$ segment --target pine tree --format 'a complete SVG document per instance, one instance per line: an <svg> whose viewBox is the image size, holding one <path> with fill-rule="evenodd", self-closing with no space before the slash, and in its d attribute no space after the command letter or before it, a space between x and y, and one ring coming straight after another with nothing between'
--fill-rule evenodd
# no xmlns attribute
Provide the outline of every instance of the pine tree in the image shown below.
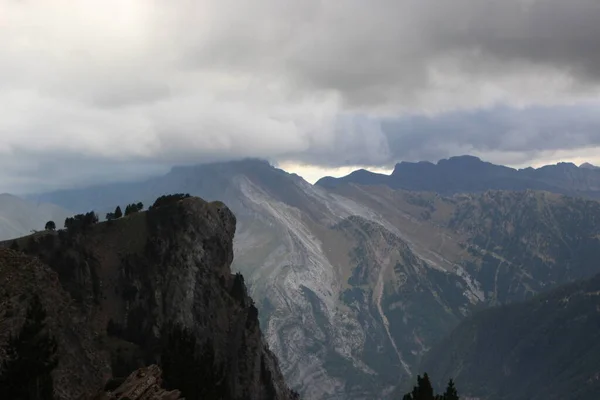
<svg viewBox="0 0 600 400"><path fill-rule="evenodd" d="M114 212L114 218L117 219L122 217L123 215L122 211L120 207L121 206L117 206Z"/></svg>
<svg viewBox="0 0 600 400"><path fill-rule="evenodd" d="M25 322L17 336L10 336L6 351L6 358L2 363L0 370L0 398L4 399L25 400L50 400L54 398L53 383L51 373L58 363L56 358L57 344L56 340L47 333L45 323L46 313L37 294L31 301L28 308Z"/></svg>
<svg viewBox="0 0 600 400"><path fill-rule="evenodd" d="M417 385L413 388L412 392L404 395L402 399L405 400L459 400L458 393L451 378L446 391L443 395L434 395L434 391L427 373L422 376L417 376Z"/></svg>
<svg viewBox="0 0 600 400"><path fill-rule="evenodd" d="M142 203L137 203L139 204L133 203L126 206L124 214L126 216L136 213L140 210L138 206L138 204L142 206L143 207Z"/></svg>
<svg viewBox="0 0 600 400"><path fill-rule="evenodd" d="M457 391L455 387L454 383L452 379L450 379L447 386L445 393L443 395L442 399L445 400L459 400L458 392Z"/></svg>
<svg viewBox="0 0 600 400"><path fill-rule="evenodd" d="M417 378L417 386L413 390L412 396L414 400L435 400L433 388L430 381L427 373L425 373L423 377L419 376Z"/></svg>

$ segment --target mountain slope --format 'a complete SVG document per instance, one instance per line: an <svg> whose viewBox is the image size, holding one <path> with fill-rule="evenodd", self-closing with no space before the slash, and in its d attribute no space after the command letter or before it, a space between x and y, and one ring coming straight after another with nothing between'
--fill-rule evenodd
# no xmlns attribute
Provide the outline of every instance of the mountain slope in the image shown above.
<svg viewBox="0 0 600 400"><path fill-rule="evenodd" d="M8 194L0 194L0 240L5 240L29 234L31 230L43 230L46 222L52 220L61 225L65 218L73 214L62 208L55 205L24 200Z"/></svg>
<svg viewBox="0 0 600 400"><path fill-rule="evenodd" d="M599 266L589 261L600 256L599 235L600 203L539 192L496 192L446 197L430 193L413 193L380 186L339 185L330 189L311 185L299 177L274 168L262 161L243 161L176 168L167 175L126 187L118 185L44 195L44 199L86 210L148 200L164 193L184 192L226 202L237 217L238 227L234 243L235 258L232 269L243 273L260 312L259 317L270 347L278 357L286 380L307 399L356 399L387 398L414 373L422 356L473 310L495 304L522 300L556 285L600 272ZM110 198L113 204L101 204Z"/></svg>
<svg viewBox="0 0 600 400"><path fill-rule="evenodd" d="M98 389L97 380L111 376L88 373L92 366L97 369L103 365L94 361L88 369L64 355L81 348L87 335L94 337L94 344L101 349L90 352L99 356L108 352L113 376L125 377L139 366L160 360L165 351L175 345L169 331L176 326L189 330L198 346L206 346L214 363L205 362L197 380L206 375L212 385L222 382L226 398L269 399L293 399L292 394L285 385L275 357L269 350L260 330L255 306L248 296L241 275L231 275L230 266L233 256L232 240L236 228L234 215L221 203L209 203L197 198L189 199L117 220L96 225L86 230L42 233L17 240L21 250L37 258L22 257L20 262L3 262L15 258L10 252L0 262L12 275L22 278L9 280L1 287L15 300L13 307L23 307L24 302L15 297L30 285L33 291L42 291L46 299L56 292L68 303L74 323L81 322L82 327L72 332L65 327L56 327L56 333L61 339L61 363L58 369L73 371L72 383L59 382L71 392L83 392ZM22 268L30 262L38 264L36 268L53 278L29 283ZM55 306L51 306L49 312L51 319L61 321L68 317L59 314ZM76 398L65 394L62 398ZM0 318L1 324L8 321Z"/></svg>
<svg viewBox="0 0 600 400"><path fill-rule="evenodd" d="M386 185L392 188L419 191L429 191L445 194L451 194L473 192L482 192L488 190L541 190L574 196L600 198L600 169L590 168L585 165L579 167L570 163L562 163L537 168L515 169L485 162L474 156L460 156L441 160L436 164L428 162L402 162L397 164L391 175L383 175L360 170L341 178L324 177L315 184L330 188L343 184L351 183L363 185Z"/></svg>
<svg viewBox="0 0 600 400"><path fill-rule="evenodd" d="M420 369L426 370L442 384L450 377L454 378L463 395L493 400L589 399L596 398L600 389L600 274L591 279L565 286L525 302L483 311L466 320L445 339L431 350Z"/></svg>

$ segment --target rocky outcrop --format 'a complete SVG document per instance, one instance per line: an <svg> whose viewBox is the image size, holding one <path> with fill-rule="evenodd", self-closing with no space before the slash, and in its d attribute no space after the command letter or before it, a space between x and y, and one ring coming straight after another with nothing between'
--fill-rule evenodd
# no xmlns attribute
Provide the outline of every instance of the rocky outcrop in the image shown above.
<svg viewBox="0 0 600 400"><path fill-rule="evenodd" d="M175 400L182 399L181 394L178 390L169 391L162 388L162 371L158 365L152 365L141 369L134 372L120 385L114 390L105 391L96 396L93 400Z"/></svg>
<svg viewBox="0 0 600 400"><path fill-rule="evenodd" d="M243 277L231 274L230 267L233 257L232 243L237 219L223 203L209 203L197 198L189 198L169 205L94 226L84 231L50 233L18 240L19 248L40 260L38 268L54 278L52 287L38 279L36 286L60 294L84 323L81 331L68 336L62 348L77 349L87 336L92 337L100 350L97 354L109 354L113 377L125 377L141 366L160 361L164 351L172 346L169 334L173 328L182 329L191 334L196 347L210 350L210 361L201 366L197 375L217 374L213 384L219 384L225 399L292 399L294 395L285 384L276 358L269 349L259 327L258 312L251 298L247 295ZM64 385L76 387L79 393L94 387L89 381L94 374L86 374L87 378ZM68 368L77 368L77 362L68 362ZM94 362L96 371L102 363ZM21 283L13 285L17 291ZM108 369L104 379L111 375ZM64 395L59 398L76 398ZM66 369L67 362L60 361Z"/></svg>

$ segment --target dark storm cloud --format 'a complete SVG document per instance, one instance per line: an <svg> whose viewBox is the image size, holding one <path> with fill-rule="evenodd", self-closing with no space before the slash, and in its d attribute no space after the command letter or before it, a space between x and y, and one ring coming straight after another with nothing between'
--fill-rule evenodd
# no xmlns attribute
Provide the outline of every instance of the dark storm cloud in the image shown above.
<svg viewBox="0 0 600 400"><path fill-rule="evenodd" d="M92 175L110 179L111 174L93 174L94 169L110 170L116 164L128 170L249 156L322 165L387 165L399 159L431 159L471 150L500 158L503 151L510 159L533 157L541 152L574 149L597 144L598 120L594 115L598 105L589 102L599 94L600 48L600 2L593 0L457 0L299 1L261 0L167 1L163 0L105 1L32 0L25 2L0 0L0 176L1 190L32 189L42 182L60 185L85 182ZM27 166L27 179L14 171ZM47 170L55 171L50 179L42 178Z"/></svg>
<svg viewBox="0 0 600 400"><path fill-rule="evenodd" d="M520 162L531 159L542 153L571 150L576 154L578 150L600 146L600 118L598 102L567 106L530 107L522 109L499 107L485 110L453 112L432 117L414 116L401 119L389 119L382 121L381 126L388 141L391 158L399 160L434 160L458 154L470 153L498 155L504 153L512 155L497 161L509 163L514 162L511 157L521 158Z"/></svg>

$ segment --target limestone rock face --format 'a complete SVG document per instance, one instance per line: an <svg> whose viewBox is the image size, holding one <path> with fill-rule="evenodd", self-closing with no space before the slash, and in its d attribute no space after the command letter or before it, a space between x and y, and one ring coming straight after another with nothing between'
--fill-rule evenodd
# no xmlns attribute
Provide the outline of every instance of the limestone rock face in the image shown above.
<svg viewBox="0 0 600 400"><path fill-rule="evenodd" d="M39 234L17 240L18 247L29 255L6 266L7 276L15 274L20 277L7 287L3 281L2 288L22 315L27 302L19 300L19 294L28 290L41 291L41 298L59 297L61 301L47 300L49 319L65 322L55 327L63 353L74 353L69 357L61 357L59 368L72 371L77 378L63 385L69 390L60 399L90 398L110 378L124 378L145 365L160 362L162 349L169 345L167 331L174 325L191 332L197 346L210 349L213 365L205 367L219 370L219 380L226 389L225 398L257 400L294 399L281 374L276 357L270 351L260 329L257 310L245 287L243 277L231 273L236 218L224 204L219 202L208 203L198 198L189 198L168 205L77 231ZM23 276L30 263L35 273L47 276L34 279ZM86 349L87 359L82 361L81 348ZM9 320L0 314L0 326Z"/></svg>

